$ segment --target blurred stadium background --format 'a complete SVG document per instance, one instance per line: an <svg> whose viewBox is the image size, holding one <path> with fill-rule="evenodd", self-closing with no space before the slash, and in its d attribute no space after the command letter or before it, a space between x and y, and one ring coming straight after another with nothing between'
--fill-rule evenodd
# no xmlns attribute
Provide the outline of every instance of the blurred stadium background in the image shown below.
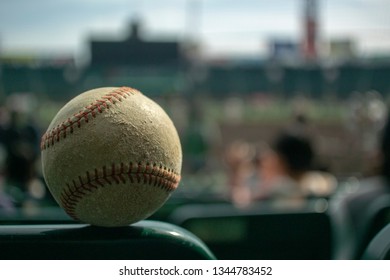
<svg viewBox="0 0 390 280"><path fill-rule="evenodd" d="M88 30L84 35L85 46L81 54L29 51L28 45L13 49L7 42L6 32L0 27L0 124L5 127L10 120L12 111L22 112L34 126L39 136L43 134L53 116L71 98L88 89L105 86L132 86L158 102L168 113L174 121L181 136L184 154L182 181L176 196L184 196L202 200L212 197L225 199L229 191L229 167L226 162L226 150L237 141L245 142L251 147L248 155L254 158L256 147L271 140L281 128L291 124L302 116L312 132L317 153L317 163L320 168L334 174L341 186L348 186L373 171L377 145L377 137L385 119L390 93L390 24L380 29L363 29L363 34L376 33L358 40L355 35L361 26L352 27L340 35L324 28L332 24L322 22L322 11L328 7L325 1L306 0L289 2L288 6L292 5L299 32L270 34L261 38L252 31L250 40L258 42L258 53L254 50L248 54L238 51L232 53L209 51L203 41L202 32L208 13L206 0L168 1L174 6L177 2L185 11L185 36L173 36L148 32L148 21L152 17L143 18L143 14L133 8L134 1L126 2L128 20L122 22L121 32L113 33L102 30ZM47 195L40 191L39 182L43 184L40 172L39 150L34 161L35 175L38 180L29 189L35 201ZM364 39L371 40L373 36L387 47L369 52L360 46L367 44ZM261 7L269 5L267 1L257 1L258 17L264 16ZM346 1L345 6L371 3L371 1ZM6 149L2 148L1 156L2 169L5 170ZM278 1L279 9L283 10L284 1ZM244 6L255 1L240 1ZM385 1L373 1L387 7ZM61 40L61 32L52 40ZM246 14L238 14L237 18L244 19ZM3 185L6 190L7 180L4 176ZM162 11L159 20L164 21L164 15ZM2 4L4 14L8 6ZM224 1L217 1L222 8Z"/></svg>

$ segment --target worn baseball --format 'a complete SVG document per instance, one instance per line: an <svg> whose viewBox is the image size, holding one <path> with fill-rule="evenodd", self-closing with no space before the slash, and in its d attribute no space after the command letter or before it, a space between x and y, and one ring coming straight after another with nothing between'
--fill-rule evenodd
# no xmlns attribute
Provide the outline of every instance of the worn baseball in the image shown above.
<svg viewBox="0 0 390 280"><path fill-rule="evenodd" d="M160 106L137 90L127 87L116 88L109 87L94 89L80 94L66 104L55 116L41 140L41 145L43 176L50 191L57 202L72 218L92 225L110 227L125 226L148 217L160 208L178 186L180 179L182 156L181 144L173 122Z"/></svg>

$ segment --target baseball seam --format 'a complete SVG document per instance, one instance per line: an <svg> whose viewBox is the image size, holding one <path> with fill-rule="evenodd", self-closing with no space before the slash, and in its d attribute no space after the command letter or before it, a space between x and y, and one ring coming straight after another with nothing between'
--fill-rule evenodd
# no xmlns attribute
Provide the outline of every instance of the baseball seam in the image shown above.
<svg viewBox="0 0 390 280"><path fill-rule="evenodd" d="M75 209L79 201L86 195L96 190L100 187L107 187L107 185L112 185L121 183L125 184L128 180L132 183L136 183L158 187L168 192L171 192L177 188L180 180L180 175L176 174L173 170L154 163L153 165L149 163L144 164L140 162L137 164L130 162L129 164L121 163L118 165L113 164L109 167L105 166L99 169L95 168L92 174L87 171L84 177L80 176L71 182L66 184L67 186L61 194L60 199L65 211L75 220L79 220L75 211Z"/></svg>
<svg viewBox="0 0 390 280"><path fill-rule="evenodd" d="M117 102L121 102L129 96L139 93L138 91L132 88L128 87L121 87L104 95L99 99L84 107L84 109L75 114L71 117L59 124L55 127L45 133L42 137L40 146L42 151L52 146L62 138L67 138L67 130L71 134L73 133L75 127L80 128L82 123L88 123L90 119L95 118L98 113L102 113L113 105Z"/></svg>

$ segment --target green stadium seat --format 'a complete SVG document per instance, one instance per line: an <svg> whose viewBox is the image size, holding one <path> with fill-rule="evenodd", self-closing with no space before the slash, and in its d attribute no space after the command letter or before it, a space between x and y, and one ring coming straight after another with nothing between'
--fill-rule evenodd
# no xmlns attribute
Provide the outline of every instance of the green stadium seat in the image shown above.
<svg viewBox="0 0 390 280"><path fill-rule="evenodd" d="M297 208L285 208L275 209L263 203L258 206L239 210L232 205L221 204L209 205L189 205L178 208L172 215L169 221L187 229L204 241L218 259L265 259L269 260L280 259L331 259L332 237L330 219L324 207L309 205Z"/></svg>
<svg viewBox="0 0 390 280"><path fill-rule="evenodd" d="M333 259L361 259L363 254L371 240L377 235L380 230L390 223L390 195L381 195L372 202L371 202L365 215L359 216L359 226L354 226L350 218L343 205L337 204L332 211L331 219L333 224L335 245Z"/></svg>
<svg viewBox="0 0 390 280"><path fill-rule="evenodd" d="M215 259L214 255L201 240L187 231L177 226L161 222L145 220L126 227L112 228L105 228L79 224L48 224L12 225L0 225L0 259L9 260L37 259L42 260L48 259L63 260L97 260L101 259L126 260L134 259L138 260Z"/></svg>
<svg viewBox="0 0 390 280"><path fill-rule="evenodd" d="M390 260L390 224L389 224L379 232L373 239L369 244L362 257L363 260Z"/></svg>
<svg viewBox="0 0 390 280"><path fill-rule="evenodd" d="M370 210L369 217L372 217L370 221L369 225L366 230L362 235L359 243L358 244L357 253L357 257L362 256L365 250L370 242L386 225L390 223L390 200L384 201L390 198L387 197L384 199L378 199Z"/></svg>

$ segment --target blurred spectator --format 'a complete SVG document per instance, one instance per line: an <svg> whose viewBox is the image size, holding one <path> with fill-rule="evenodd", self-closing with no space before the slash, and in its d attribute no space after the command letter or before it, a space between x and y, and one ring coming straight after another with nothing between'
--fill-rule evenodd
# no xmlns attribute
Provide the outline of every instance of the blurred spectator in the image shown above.
<svg viewBox="0 0 390 280"><path fill-rule="evenodd" d="M15 209L14 206L12 199L5 191L4 184L4 178L2 175L0 178L0 212L10 213L14 212Z"/></svg>
<svg viewBox="0 0 390 280"><path fill-rule="evenodd" d="M304 114L297 114L286 130L279 132L271 144L265 145L257 145L258 151L250 144L244 141L239 141L235 142L229 146L225 154L225 160L229 169L228 177L229 175L230 197L233 203L239 206L245 206L256 201L263 200L271 200L279 204L289 203L302 205L308 198L329 198L335 191L337 184L336 178L330 173L318 170L315 160L315 154L313 145L308 127L308 120Z"/></svg>
<svg viewBox="0 0 390 280"><path fill-rule="evenodd" d="M201 124L195 123L191 123L186 130L182 138L183 146L183 151L186 157L187 162L185 164L185 168L187 172L194 173L198 172L204 168L206 164L207 158L207 153L209 148L209 144L207 139L205 135L202 130Z"/></svg>
<svg viewBox="0 0 390 280"><path fill-rule="evenodd" d="M252 194L251 195L251 190L247 183L247 180L252 170L252 160L254 156L255 152L252 146L248 143L242 140L240 140L232 143L228 146L225 152L225 156L224 160L228 168L228 183L230 192L229 195L233 203L239 206L244 206L250 203Z"/></svg>
<svg viewBox="0 0 390 280"><path fill-rule="evenodd" d="M189 101L190 105L189 111L188 122L187 126L182 136L183 152L186 157L183 167L184 171L190 173L197 173L201 171L206 167L208 158L207 158L210 147L210 137L205 128L206 126L205 121L203 115L204 115L203 108L201 100L197 99L193 99Z"/></svg>
<svg viewBox="0 0 390 280"><path fill-rule="evenodd" d="M39 133L30 118L29 111L22 105L25 101L23 96L14 96L8 104L8 121L3 124L0 129L0 142L5 153L4 166L3 165L5 180L5 192L11 196L16 206L20 206L23 202L28 191L29 184L35 177L35 165L39 155Z"/></svg>
<svg viewBox="0 0 390 280"><path fill-rule="evenodd" d="M346 121L347 129L354 135L359 138L360 145L362 146L363 151L369 155L377 148L377 136L379 132L383 127L386 121L387 109L383 96L375 91L369 91L364 93L355 92L351 95L347 110L347 116Z"/></svg>
<svg viewBox="0 0 390 280"><path fill-rule="evenodd" d="M390 127L390 116L388 116L387 121L381 133L380 132L378 163L376 164L372 163L373 167L376 171L376 175L373 175L360 181L358 186L352 193L344 193L338 196L332 203L332 212L336 226L336 234L337 242L335 258L340 259L353 259L360 258L369 240L365 240L365 236L369 231L370 226L374 220L375 211L381 210L376 208L376 201L387 196L389 200L387 204L390 206Z"/></svg>
<svg viewBox="0 0 390 280"><path fill-rule="evenodd" d="M297 123L291 131L282 132L274 141L271 146L261 157L258 162L258 170L260 181L260 187L255 195L255 199L276 199L294 202L302 202L308 198L324 197L327 198L331 196L335 190L337 185L337 180L332 174L319 170L315 163L315 153L313 144L303 127L304 123Z"/></svg>
<svg viewBox="0 0 390 280"><path fill-rule="evenodd" d="M286 199L300 201L306 197L306 192L302 186L301 182L307 172L311 169L314 156L313 148L309 140L303 134L290 132L282 132L270 146L270 149L262 154L259 163L258 169L260 180L260 188L254 199Z"/></svg>

